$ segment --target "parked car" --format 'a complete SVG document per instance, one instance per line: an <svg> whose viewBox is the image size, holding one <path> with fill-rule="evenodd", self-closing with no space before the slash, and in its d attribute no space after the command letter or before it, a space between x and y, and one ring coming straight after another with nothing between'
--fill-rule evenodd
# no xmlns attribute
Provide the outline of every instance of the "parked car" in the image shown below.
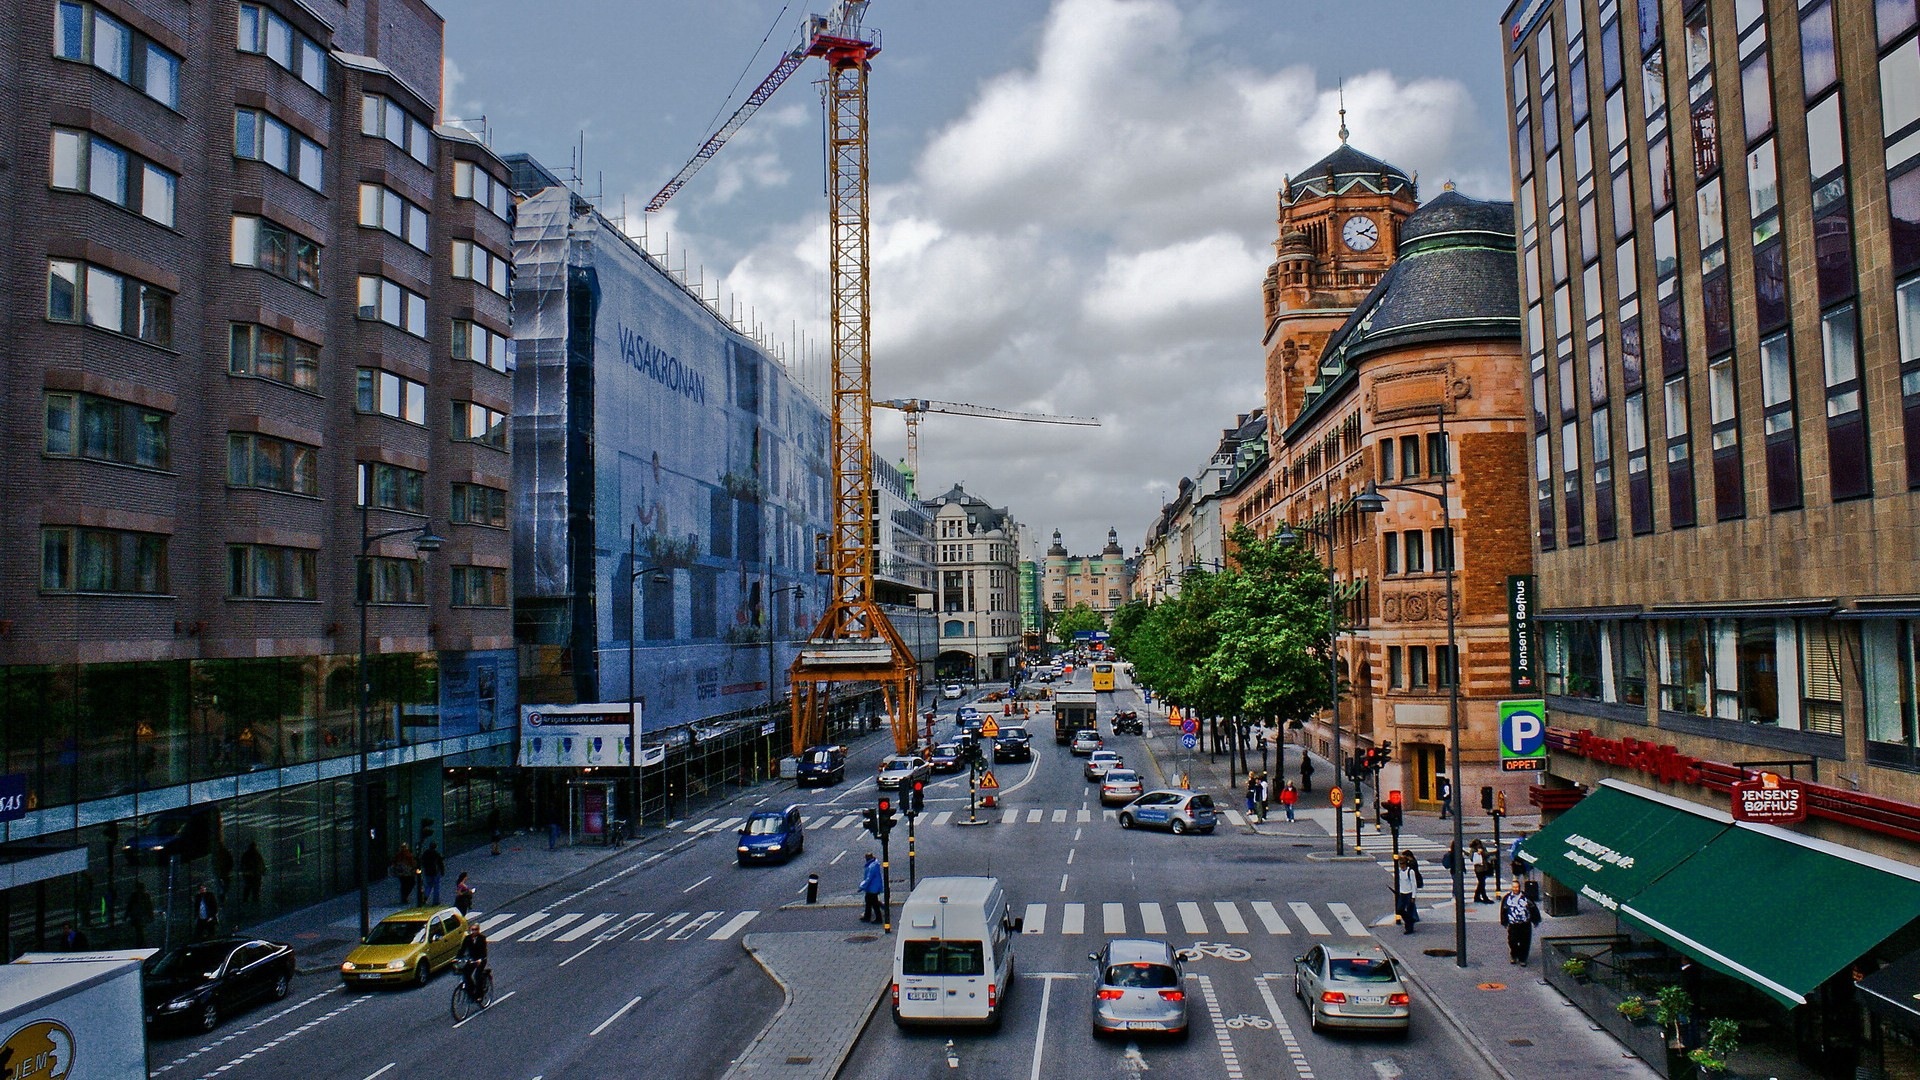
<svg viewBox="0 0 1920 1080"><path fill-rule="evenodd" d="M1088 954L1096 965L1092 1003L1092 1028L1095 1038L1117 1033L1160 1032L1184 1039L1190 1030L1181 967L1177 954L1163 941L1148 939L1112 939L1101 952Z"/></svg>
<svg viewBox="0 0 1920 1080"><path fill-rule="evenodd" d="M211 852L219 831L219 811L210 805L160 811L141 821L136 831L120 847L130 864L145 859L162 864L175 857L187 863Z"/></svg>
<svg viewBox="0 0 1920 1080"><path fill-rule="evenodd" d="M941 774L961 771L965 766L963 749L959 743L947 742L935 746L929 755L929 764L931 772Z"/></svg>
<svg viewBox="0 0 1920 1080"><path fill-rule="evenodd" d="M1100 799L1103 805L1123 805L1132 801L1143 793L1143 782L1139 774L1133 770L1122 768L1110 768L1101 780Z"/></svg>
<svg viewBox="0 0 1920 1080"><path fill-rule="evenodd" d="M1331 1027L1408 1031L1410 1024L1410 995L1391 960L1377 944L1316 945L1295 959L1295 995L1308 1010L1311 1029L1318 1031Z"/></svg>
<svg viewBox="0 0 1920 1080"><path fill-rule="evenodd" d="M1081 729L1075 732L1070 744L1070 751L1073 755L1081 756L1089 755L1103 747L1103 741L1096 730L1088 729Z"/></svg>
<svg viewBox="0 0 1920 1080"><path fill-rule="evenodd" d="M142 965L146 1023L150 1028L177 1027L211 1031L224 1018L257 1001L285 999L297 970L292 946L264 939L224 938L183 945L148 958Z"/></svg>
<svg viewBox="0 0 1920 1080"><path fill-rule="evenodd" d="M844 781L848 747L842 746L819 745L808 749L801 755L796 770L796 785L800 787L835 785Z"/></svg>
<svg viewBox="0 0 1920 1080"><path fill-rule="evenodd" d="M1211 795L1182 790L1154 790L1141 795L1119 811L1118 818L1121 827L1130 829L1136 826L1164 827L1177 834L1193 832L1211 833L1218 822Z"/></svg>
<svg viewBox="0 0 1920 1080"><path fill-rule="evenodd" d="M876 782L880 789L896 789L911 786L913 781L931 779L931 767L922 757L894 755L883 759L878 766Z"/></svg>
<svg viewBox="0 0 1920 1080"><path fill-rule="evenodd" d="M961 698L965 692L960 683L948 683L942 686L941 695L944 700L955 700Z"/></svg>
<svg viewBox="0 0 1920 1080"><path fill-rule="evenodd" d="M402 909L376 923L362 944L349 953L340 967L343 982L349 986L407 983L423 987L434 972L452 965L467 935L467 920L453 907L424 906Z"/></svg>
<svg viewBox="0 0 1920 1080"><path fill-rule="evenodd" d="M1023 726L1002 726L994 743L993 759L997 763L1011 761L1031 761L1033 757L1030 732Z"/></svg>
<svg viewBox="0 0 1920 1080"><path fill-rule="evenodd" d="M1084 768L1085 776L1088 781L1099 781L1112 769L1123 766L1123 762L1117 752L1103 749L1093 751L1089 756Z"/></svg>
<svg viewBox="0 0 1920 1080"><path fill-rule="evenodd" d="M787 861L804 850L804 837L801 810L797 804L780 811L761 811L751 814L740 828L737 849L738 863L743 866L753 862Z"/></svg>

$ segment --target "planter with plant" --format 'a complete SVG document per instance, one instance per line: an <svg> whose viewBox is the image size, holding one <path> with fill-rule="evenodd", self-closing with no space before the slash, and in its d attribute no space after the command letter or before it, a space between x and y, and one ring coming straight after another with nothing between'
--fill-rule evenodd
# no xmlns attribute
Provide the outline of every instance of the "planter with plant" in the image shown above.
<svg viewBox="0 0 1920 1080"><path fill-rule="evenodd" d="M1640 995L1632 995L1617 1003L1615 1007L1618 1014L1630 1022L1637 1023L1644 1021L1649 1013L1645 1000Z"/></svg>
<svg viewBox="0 0 1920 1080"><path fill-rule="evenodd" d="M1738 1021L1728 1018L1716 1018L1709 1021L1706 1045L1693 1049L1687 1057L1696 1065L1703 1080L1713 1080L1726 1074L1730 1057L1739 1048L1740 1034Z"/></svg>
<svg viewBox="0 0 1920 1080"><path fill-rule="evenodd" d="M1589 958L1575 955L1564 960L1561 965L1561 970L1565 975L1578 981L1583 981L1587 978L1590 968Z"/></svg>
<svg viewBox="0 0 1920 1080"><path fill-rule="evenodd" d="M1676 1048L1681 1046L1680 1025L1694 1007L1691 998L1683 988L1677 985L1667 985L1659 988L1655 994L1655 1019L1669 1034L1670 1045Z"/></svg>

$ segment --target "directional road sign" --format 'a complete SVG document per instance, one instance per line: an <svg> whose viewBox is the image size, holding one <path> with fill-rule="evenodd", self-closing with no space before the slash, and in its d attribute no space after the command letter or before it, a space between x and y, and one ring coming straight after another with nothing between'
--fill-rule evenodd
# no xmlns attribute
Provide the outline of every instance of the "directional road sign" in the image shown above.
<svg viewBox="0 0 1920 1080"><path fill-rule="evenodd" d="M1183 747L1190 750L1195 749L1198 741L1197 736L1190 732L1182 735L1180 740Z"/></svg>

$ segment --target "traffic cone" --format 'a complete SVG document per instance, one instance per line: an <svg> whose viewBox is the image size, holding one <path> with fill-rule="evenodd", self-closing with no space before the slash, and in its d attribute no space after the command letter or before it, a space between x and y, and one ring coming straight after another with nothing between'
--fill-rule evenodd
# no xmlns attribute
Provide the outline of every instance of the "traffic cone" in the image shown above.
<svg viewBox="0 0 1920 1080"><path fill-rule="evenodd" d="M982 804L983 808L987 808L991 809L996 807L996 800L994 791L990 789L984 793Z"/></svg>

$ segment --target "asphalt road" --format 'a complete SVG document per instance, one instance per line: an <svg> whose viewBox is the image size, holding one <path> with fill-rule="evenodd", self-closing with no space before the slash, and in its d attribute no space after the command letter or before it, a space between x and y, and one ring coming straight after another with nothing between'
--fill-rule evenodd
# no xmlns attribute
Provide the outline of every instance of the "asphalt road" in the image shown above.
<svg viewBox="0 0 1920 1080"><path fill-rule="evenodd" d="M1355 940L1388 910L1384 876L1373 862L1333 863L1307 858L1332 849L1324 830L1302 821L1298 840L1253 835L1226 823L1211 837L1120 830L1042 714L1034 724L1036 761L996 766L1002 808L979 812L996 823L967 829L967 776L935 777L917 830L915 874L992 874L1003 881L1026 925L1017 942L1017 979L1000 1032L902 1032L879 1007L840 1075L852 1078L1130 1076L1384 1080L1479 1076L1467 1047L1436 1019L1418 1017L1409 1037L1313 1035L1292 992L1292 958L1316 940ZM855 891L863 852L878 845L857 826L857 811L874 800L873 770L887 740L870 737L855 748L844 785L802 792L778 783L730 810L801 804L808 822L806 850L786 866L736 867L732 818L682 822L666 845L656 840L484 917L495 941L496 1006L456 1028L449 1017L450 973L422 989L350 993L330 971L302 976L286 1000L234 1018L210 1035L156 1039L150 1057L157 1077L240 1080L290 1076L368 1080L417 1074L522 1080L625 1075L719 1077L774 1014L781 995L739 945L742 934L803 930L863 931ZM1093 952L1110 936L1158 936L1181 947L1210 943L1227 947L1187 964L1193 1035L1183 1043L1093 1040L1088 1018ZM1172 781L1139 736L1107 739L1154 787ZM908 872L903 828L894 843L895 902L905 900ZM809 872L821 875L821 905L799 905ZM951 732L953 702L942 702L941 735ZM1151 742L1165 749L1173 742L1163 728ZM1123 689L1117 708L1138 702Z"/></svg>

